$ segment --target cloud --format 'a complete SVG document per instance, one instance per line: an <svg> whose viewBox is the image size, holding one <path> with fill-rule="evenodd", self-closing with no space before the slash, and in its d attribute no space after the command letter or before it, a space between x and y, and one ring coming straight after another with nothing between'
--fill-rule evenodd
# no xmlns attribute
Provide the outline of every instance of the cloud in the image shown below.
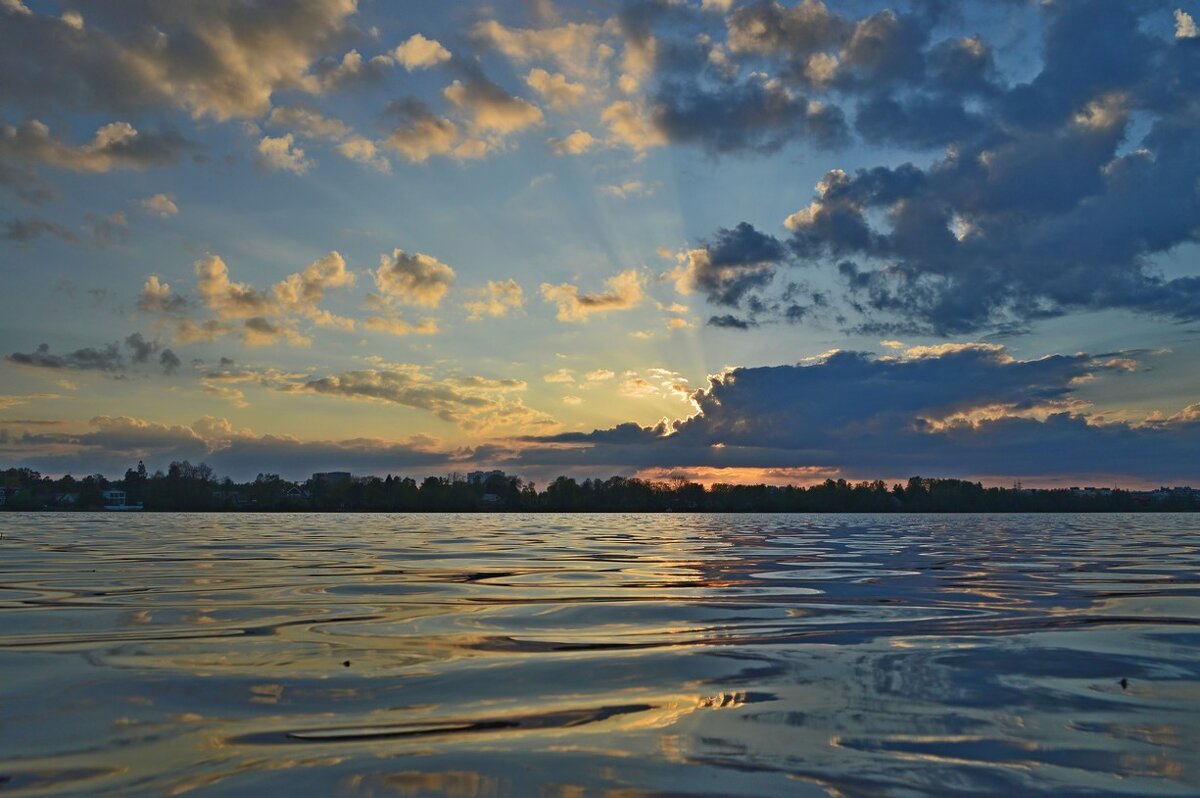
<svg viewBox="0 0 1200 798"><path fill-rule="evenodd" d="M166 374L172 374L181 363L172 350L163 348L158 340L148 340L139 332L134 332L125 338L124 343L129 352L128 361L117 342L98 347L86 347L59 355L51 352L48 344L42 343L31 353L14 352L5 358L8 362L24 367L49 371L93 371L117 376L123 374L130 364L137 366L148 364L153 355L159 355L158 363Z"/></svg>
<svg viewBox="0 0 1200 798"><path fill-rule="evenodd" d="M628 147L640 153L648 149L664 145L668 141L667 137L651 119L644 106L629 100L620 100L612 103L602 111L601 120L609 129L611 142Z"/></svg>
<svg viewBox="0 0 1200 798"><path fill-rule="evenodd" d="M340 120L328 117L313 108L304 106L280 106L273 108L268 118L268 123L275 127L288 128L308 138L339 142L353 134L351 128Z"/></svg>
<svg viewBox="0 0 1200 798"><path fill-rule="evenodd" d="M350 160L372 167L378 171L386 174L391 172L391 163L383 156L375 142L360 136L354 136L338 144L336 148L339 153Z"/></svg>
<svg viewBox="0 0 1200 798"><path fill-rule="evenodd" d="M674 399L679 400L688 398L692 391L685 378L677 372L661 368L651 368L639 373L627 370L618 386L618 391L623 395L633 398Z"/></svg>
<svg viewBox="0 0 1200 798"><path fill-rule="evenodd" d="M1196 88L1192 49L1148 34L1138 24L1148 7L1122 6L1118 13L1096 16L1085 2L1046 3L1045 61L1031 82L1006 87L996 81L990 46L978 36L929 43L929 24L920 17L882 13L854 23L852 33L840 33L836 87L858 101L856 127L872 143L943 151L928 167L910 163L846 172L834 168L820 181L812 201L785 219L796 264L829 269L843 281L846 307L863 317L855 329L867 332L909 331L940 335L1018 328L1036 320L1082 310L1123 309L1185 321L1200 318L1200 284L1191 276L1164 277L1154 266L1156 256L1200 240L1195 134L1200 127L1184 87ZM744 18L782 10L758 3ZM744 46L778 55L779 42ZM825 14L816 3L795 7L807 14ZM792 306L767 303L781 318ZM1120 52L1120 60L1098 59L1101 52Z"/></svg>
<svg viewBox="0 0 1200 798"><path fill-rule="evenodd" d="M159 364L165 374L171 375L176 373L182 364L180 359L170 348L164 348L159 355Z"/></svg>
<svg viewBox="0 0 1200 798"><path fill-rule="evenodd" d="M375 285L384 296L407 305L432 308L438 307L455 279L455 273L453 268L431 256L421 253L408 254L396 247L390 255L381 255L379 268L374 272Z"/></svg>
<svg viewBox="0 0 1200 798"><path fill-rule="evenodd" d="M406 321L395 316L369 316L362 322L367 329L381 332L385 332L398 337L413 335L432 335L438 332L436 321L429 319L425 319L415 324Z"/></svg>
<svg viewBox="0 0 1200 798"><path fill-rule="evenodd" d="M256 319L254 326L266 334L269 327L262 322L263 317L302 316L322 326L353 329L352 320L336 316L318 306L329 290L352 287L355 283L355 276L347 270L343 257L335 250L310 263L303 271L289 275L268 290L260 291L247 284L231 281L226 263L218 256L210 254L196 262L197 291L203 303L221 319Z"/></svg>
<svg viewBox="0 0 1200 798"><path fill-rule="evenodd" d="M311 346L312 340L291 327L260 316L244 319L241 326L240 331L243 342L248 346L272 346L282 343L305 348Z"/></svg>
<svg viewBox="0 0 1200 798"><path fill-rule="evenodd" d="M612 54L611 46L599 42L601 27L590 23L573 23L537 29L509 28L494 20L486 20L477 24L471 32L474 39L498 51L515 63L522 65L538 61L554 63L569 74L579 77L595 77L603 64Z"/></svg>
<svg viewBox="0 0 1200 798"><path fill-rule="evenodd" d="M22 395L0 394L0 410L6 410L35 402L48 401L61 398L59 394L44 393L40 394L26 394ZM45 422L33 420L7 420L1 422L14 425L21 424L28 424L35 425L44 423L51 424L55 422Z"/></svg>
<svg viewBox="0 0 1200 798"><path fill-rule="evenodd" d="M627 180L621 183L602 186L600 190L606 195L620 199L625 199L633 197L650 196L660 187L658 183L647 184L639 180Z"/></svg>
<svg viewBox="0 0 1200 798"><path fill-rule="evenodd" d="M484 289L474 289L468 293L479 298L466 302L463 306L468 314L468 320L477 321L486 317L497 318L506 316L511 312L522 308L524 303L523 288L512 279L504 281L488 281Z"/></svg>
<svg viewBox="0 0 1200 798"><path fill-rule="evenodd" d="M324 90L320 81L310 70L319 56L337 38L356 9L356 0L286 0L265 4L242 0L219 3L147 3L136 0L118 0L88 7L87 26L40 13L7 15L0 31L0 72L6 75L0 97L4 104L75 109L124 110L163 104L183 108L196 117L255 118L268 111L275 91L294 90L314 94Z"/></svg>
<svg viewBox="0 0 1200 798"><path fill-rule="evenodd" d="M421 33L416 33L396 48L392 54L398 62L404 66L409 72L429 68L448 61L451 57L450 51L437 41L424 37Z"/></svg>
<svg viewBox="0 0 1200 798"><path fill-rule="evenodd" d="M883 84L907 80L918 80L923 77L925 62L924 50L929 34L929 20L915 15L899 15L889 8L856 22L839 55L838 81L843 85L856 84L875 88Z"/></svg>
<svg viewBox="0 0 1200 798"><path fill-rule="evenodd" d="M1200 37L1200 30L1197 25L1192 16L1180 9L1175 9L1174 16L1176 25L1175 30L1175 37L1178 39L1192 39Z"/></svg>
<svg viewBox="0 0 1200 798"><path fill-rule="evenodd" d="M158 350L159 346L157 341L152 342L146 340L140 332L134 332L125 339L126 344L132 351L131 357L134 363L146 363L151 355Z"/></svg>
<svg viewBox="0 0 1200 798"><path fill-rule="evenodd" d="M630 396L686 398L697 410L690 417L646 426L630 422L591 432L524 433L507 449L489 447L440 453L429 439L411 443L434 463L478 464L501 457L507 470L575 471L649 469L788 469L854 477L902 477L914 474L1026 478L1101 475L1148 481L1196 478L1194 453L1200 441L1200 416L1195 406L1137 421L1105 422L1075 393L1089 378L1132 379L1126 362L1144 356L1140 353L1058 356L1022 361L995 344L968 343L910 349L883 358L856 352L833 352L797 365L727 369L694 392L676 373L663 369L626 373L619 388ZM77 463L87 462L89 471L111 461L118 470L140 458L203 459L219 469L276 470L279 464L311 472L309 457L328 457L321 467L350 467L378 473L394 472L397 444L371 439L335 442L307 441L235 430L226 420L206 418L189 425L166 425L137 419L100 416L86 432L13 435L2 442L7 454L46 470L79 470ZM468 377L436 377L417 365L393 365L320 377L260 373L228 364L211 374L216 387L256 381L273 390L412 407L473 430L549 428L553 422L509 395L526 389L521 381Z"/></svg>
<svg viewBox="0 0 1200 798"><path fill-rule="evenodd" d="M268 292L261 292L246 283L234 282L230 279L228 267L220 256L209 254L193 263L197 279L197 291L203 303L221 319L244 319L274 312L274 301Z"/></svg>
<svg viewBox="0 0 1200 798"><path fill-rule="evenodd" d="M697 290L705 292L709 301L717 305L738 306L748 291L765 286L773 279L777 265L786 258L787 250L778 240L757 230L750 224L744 222L731 229L721 229L714 238L702 248L687 250L676 255L677 267L667 274L681 294L689 294Z"/></svg>
<svg viewBox="0 0 1200 798"><path fill-rule="evenodd" d="M354 327L352 320L336 316L318 306L329 290L353 287L356 281L355 275L347 269L345 261L339 252L333 251L311 263L301 272L290 275L271 289L282 313L292 313L308 318L320 326L333 327L348 330Z"/></svg>
<svg viewBox="0 0 1200 798"><path fill-rule="evenodd" d="M457 449L439 448L439 442L421 434L398 440L359 438L327 440L303 440L292 436L254 433L251 429L237 428L225 418L207 416L188 424L169 424L125 416L96 416L83 431L30 434L0 438L0 445L8 454L49 473L92 473L99 471L118 475L141 459L153 470L174 461L206 462L219 474L246 481L263 472L281 473L286 479L305 480L314 472L342 469L364 474L442 471L457 468L477 457L488 457L488 447Z"/></svg>
<svg viewBox="0 0 1200 798"><path fill-rule="evenodd" d="M92 222L91 238L94 244L101 247L126 243L129 237L129 231L127 217L123 211L118 210L104 217L96 217L89 214L89 218Z"/></svg>
<svg viewBox="0 0 1200 798"><path fill-rule="evenodd" d="M30 120L18 125L0 124L0 160L10 159L51 166L76 172L102 173L117 169L142 169L176 163L183 152L192 146L184 139L174 132L142 133L127 122L113 122L100 127L89 142L77 146L63 142L53 137L48 126L37 120Z"/></svg>
<svg viewBox="0 0 1200 798"><path fill-rule="evenodd" d="M239 389L223 385L215 384L205 380L201 380L201 389L207 393L229 402L234 406L238 408L246 408L251 405L246 399L244 391Z"/></svg>
<svg viewBox="0 0 1200 798"><path fill-rule="evenodd" d="M306 174L313 167L313 161L307 158L304 150L295 144L294 134L288 133L280 137L265 136L258 142L256 160L262 166L269 169L291 172L298 175Z"/></svg>
<svg viewBox="0 0 1200 798"><path fill-rule="evenodd" d="M169 318L173 327L173 335L177 342L211 341L232 334L239 334L247 345L262 346L284 342L298 346L311 346L311 339L296 329L296 321L305 319L319 326L349 331L356 327L354 320L336 315L320 305L329 291L353 287L356 281L339 252L334 251L312 262L301 271L289 275L267 289L260 290L249 284L232 280L226 263L220 256L210 253L194 263L197 301L194 305L188 298L173 292L171 286L153 274L146 280L138 299L138 308L144 312ZM185 316L194 308L208 310L215 318L199 320Z"/></svg>
<svg viewBox="0 0 1200 798"><path fill-rule="evenodd" d="M998 79L991 45L980 36L934 40L937 16L927 9L905 14L885 11L857 20L844 19L814 0L788 8L776 3L754 3L734 10L728 19L730 50L746 58L764 58L815 90L828 90L855 107L855 129L870 144L939 152L927 165L907 163L826 173L809 202L787 217L789 260L810 269L823 269L840 282L851 329L872 334L911 332L946 336L1025 327L1038 320L1079 311L1121 309L1183 321L1200 319L1200 282L1192 275L1165 275L1156 265L1158 257L1200 240L1200 163L1195 146L1200 123L1190 98L1199 88L1195 48L1186 41L1152 35L1142 23L1152 6L1126 3L1108 13L1086 0L1042 4L1044 42L1041 61L1028 82L1006 85ZM809 136L799 119L800 98L769 78L739 82L684 82L651 111L657 126L674 141L691 140L715 151L777 147ZM764 301L760 315L792 320L792 303ZM823 79L809 80L816 57L829 58ZM682 270L696 276L705 268L702 256Z"/></svg>
<svg viewBox="0 0 1200 798"><path fill-rule="evenodd" d="M280 106L273 109L267 122L276 127L288 128L308 139L335 143L335 150L345 158L371 167L383 173L390 173L391 165L374 141L356 134L350 126L338 119L326 116L312 108L304 106ZM278 143L271 145L282 152L281 156L283 165L275 168L290 168L295 171L294 165L302 165L305 158L303 150L295 150L289 153L290 141L287 148ZM301 163L295 164L297 155Z"/></svg>
<svg viewBox="0 0 1200 798"><path fill-rule="evenodd" d="M843 113L838 107L794 94L779 81L755 76L741 84L732 84L709 90L669 83L659 93L651 112L653 122L662 135L674 143L694 143L712 152L723 153L750 150L767 153L775 151L792 142L805 141L820 149L834 149L849 143L849 134Z"/></svg>
<svg viewBox="0 0 1200 798"><path fill-rule="evenodd" d="M433 114L425 103L411 98L391 104L390 113L398 119L398 124L383 141L384 146L395 151L410 162L423 163L433 156L480 157L481 153L463 144L458 126L448 119Z"/></svg>
<svg viewBox="0 0 1200 798"><path fill-rule="evenodd" d="M581 83L574 83L568 80L566 76L560 73L552 73L540 68L533 68L526 77L526 83L541 95L553 109L560 111L568 109L581 103L587 95L587 87Z"/></svg>
<svg viewBox="0 0 1200 798"><path fill-rule="evenodd" d="M923 149L941 148L954 142L975 137L985 129L987 122L979 115L967 111L956 97L913 95L902 102L885 95L881 95L862 101L857 110L855 128L863 138L874 143L892 144Z"/></svg>
<svg viewBox="0 0 1200 798"><path fill-rule="evenodd" d="M338 91L352 86L375 83L381 81L389 71L395 67L396 61L391 54L379 54L365 61L359 50L352 49L344 54L340 60L324 58L317 64L315 69L321 89L325 91Z"/></svg>
<svg viewBox="0 0 1200 798"><path fill-rule="evenodd" d="M543 378L545 382L558 384L567 383L573 384L575 381L574 373L571 369L562 368L550 373L545 374Z"/></svg>
<svg viewBox="0 0 1200 798"><path fill-rule="evenodd" d="M557 320L567 322L585 322L593 314L605 314L611 311L628 310L640 304L644 297L643 278L636 270L631 269L620 273L605 280L606 291L594 294L582 294L577 286L565 283L556 285L543 283L540 288L544 301L555 303L557 307Z"/></svg>
<svg viewBox="0 0 1200 798"><path fill-rule="evenodd" d="M508 394L524 389L524 384L517 381L501 381L465 378L448 378L436 379L419 366L403 365L393 367L350 371L291 384L284 389L292 393L311 393L347 399L395 404L425 411L467 430L528 429L552 425L553 421L545 414L525 406L519 398L513 398Z"/></svg>
<svg viewBox="0 0 1200 798"><path fill-rule="evenodd" d="M454 80L442 93L452 104L470 115L473 131L506 135L542 124L544 118L540 109L526 100L509 94L488 79L478 69L470 69L463 80Z"/></svg>
<svg viewBox="0 0 1200 798"><path fill-rule="evenodd" d="M162 218L178 215L179 210L172 196L164 193L159 193L137 201L136 205L144 213Z"/></svg>
<svg viewBox="0 0 1200 798"><path fill-rule="evenodd" d="M709 326L726 329L733 329L745 331L757 326L757 323L751 320L738 317L731 314L724 314L722 315L713 315L708 319L707 324Z"/></svg>
<svg viewBox="0 0 1200 798"><path fill-rule="evenodd" d="M10 190L23 202L30 205L40 205L56 197L58 193L41 178L32 164L28 163L15 163L0 157L0 187Z"/></svg>
<svg viewBox="0 0 1200 798"><path fill-rule="evenodd" d="M15 352L7 356L6 360L17 365L38 369L92 371L115 373L125 369L125 360L116 343L109 344L99 349L90 347L79 349L61 356L51 353L48 345L43 343L38 346L34 352L28 353Z"/></svg>
<svg viewBox="0 0 1200 798"><path fill-rule="evenodd" d="M144 312L158 314L175 314L185 311L189 304L186 298L174 293L168 283L162 282L157 275L150 275L144 284L137 301L138 308Z"/></svg>
<svg viewBox="0 0 1200 798"><path fill-rule="evenodd" d="M807 364L754 368L735 368L710 378L708 387L690 394L697 411L690 417L649 427L629 423L590 433L563 433L526 439L536 446L519 452L520 463L579 468L601 466L821 467L856 476L898 476L915 474L1016 476L1027 477L1108 473L1144 480L1194 478L1195 460L1188 454L1200 441L1200 422L1183 411L1171 418L1135 423L1105 423L1089 418L1089 406L1075 395L1078 386L1091 376L1126 373L1110 356L1054 356L1028 361L1017 360L996 345L970 344L936 349L912 349L900 356L877 358L863 353L835 352Z"/></svg>
<svg viewBox="0 0 1200 798"><path fill-rule="evenodd" d="M594 148L598 142L589 132L578 129L560 139L550 139L547 142L555 155L580 155Z"/></svg>
<svg viewBox="0 0 1200 798"><path fill-rule="evenodd" d="M76 243L78 239L71 230L53 221L38 217L31 217L26 219L12 219L4 223L3 229L0 233L0 240L24 243L34 240L44 235L51 235L59 238L68 243Z"/></svg>
<svg viewBox="0 0 1200 798"><path fill-rule="evenodd" d="M728 46L734 53L750 53L761 55L785 54L789 56L802 58L837 47L843 41L849 30L847 21L830 11L821 0L804 0L790 8L772 0L748 4L737 9L728 19Z"/></svg>

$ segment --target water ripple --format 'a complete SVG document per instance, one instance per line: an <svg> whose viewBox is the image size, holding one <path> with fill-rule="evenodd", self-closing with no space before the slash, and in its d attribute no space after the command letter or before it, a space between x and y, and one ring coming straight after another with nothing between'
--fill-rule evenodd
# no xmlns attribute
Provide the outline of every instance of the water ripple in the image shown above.
<svg viewBox="0 0 1200 798"><path fill-rule="evenodd" d="M0 791L16 794L255 793L469 795L1198 795L1200 779L1200 516L431 515L419 516L5 514L0 526Z"/></svg>

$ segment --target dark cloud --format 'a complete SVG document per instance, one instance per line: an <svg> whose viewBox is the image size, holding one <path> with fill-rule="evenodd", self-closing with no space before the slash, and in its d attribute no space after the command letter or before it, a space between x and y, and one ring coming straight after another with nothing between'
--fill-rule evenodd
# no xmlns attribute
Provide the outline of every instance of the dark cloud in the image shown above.
<svg viewBox="0 0 1200 798"><path fill-rule="evenodd" d="M672 142L697 144L711 151L720 153L750 150L767 153L776 151L786 144L802 140L822 149L836 148L848 143L848 126L838 106L810 102L806 97L794 94L779 82L755 77L741 83L732 83L709 89L675 83L665 84L658 93L652 111L652 118L657 128Z"/></svg>
<svg viewBox="0 0 1200 798"><path fill-rule="evenodd" d="M1200 198L1194 188L1200 176L1200 115L1158 121L1144 142L1146 150L1116 154L1123 125L1096 129L1081 123L1053 134L1026 135L972 151L952 153L924 171L911 166L827 177L828 189L793 219L792 250L803 260L854 256L867 262L838 266L854 299L867 314L893 318L898 326L950 335L1060 314L1077 309L1123 308L1189 320L1200 317L1200 288L1195 277L1162 278L1151 268L1148 257L1200 239ZM889 225L881 228L870 223L872 212L886 212Z"/></svg>
<svg viewBox="0 0 1200 798"><path fill-rule="evenodd" d="M728 40L731 49L737 52L765 55L781 55L790 59L805 59L811 55L836 49L854 29L846 19L831 11L819 0L802 0L791 8L773 0L762 0L744 5L734 11L728 18Z"/></svg>
<svg viewBox="0 0 1200 798"><path fill-rule="evenodd" d="M786 251L782 244L772 236L762 233L749 224L742 223L731 229L722 229L707 247L710 263L715 267L746 265L777 261L783 257Z"/></svg>
<svg viewBox="0 0 1200 798"><path fill-rule="evenodd" d="M925 76L925 46L928 42L930 19L899 14L889 9L884 10L858 21L840 52L840 65L833 83L844 88L868 86L873 89L890 84L920 82Z"/></svg>
<svg viewBox="0 0 1200 798"><path fill-rule="evenodd" d="M290 436L260 435L236 429L225 419L206 417L190 424L171 425L127 417L100 416L92 419L85 432L13 433L0 428L0 449L43 471L53 473L81 472L119 474L141 459L151 469L164 468L173 461L207 462L217 474L243 480L268 470L291 479L304 480L316 471L349 470L357 474L412 473L417 476L450 470L460 470L474 462L485 461L504 453L489 447L453 449L438 448L435 441L418 435L402 442L371 438L303 441Z"/></svg>
<svg viewBox="0 0 1200 798"><path fill-rule="evenodd" d="M1186 321L1200 319L1200 277L1189 274L1167 278L1154 267L1154 257L1200 239L1200 131L1200 46L1191 40L1154 36L1140 23L1156 4L1138 1L1114 7L1089 0L1066 0L1043 6L1046 25L1042 67L1028 83L1005 87L998 76L990 45L979 37L931 42L930 27L940 15L929 10L907 16L885 12L854 23L853 29L822 23L841 50L828 82L856 104L855 130L870 142L917 149L944 149L928 167L911 164L827 173L809 204L789 217L789 247L799 264L830 268L843 279L845 304L863 318L855 325L860 331L910 331L949 336L983 331L1026 328L1030 322L1079 310L1124 309ZM793 60L825 52L828 44L785 42L780 24L741 43L743 52ZM733 14L730 33L749 36L750 20L785 13L783 8L760 2ZM715 118L707 138L740 137L738 125ZM818 3L802 3L787 14L826 15ZM785 302L776 306L779 314L804 314Z"/></svg>
<svg viewBox="0 0 1200 798"><path fill-rule="evenodd" d="M322 86L310 68L334 44L356 6L355 0L280 0L263 4L252 0L160 2L152 0L114 0L83 5L75 21L49 14L0 12L0 75L0 103L36 110L60 108L125 112L157 104L177 105L198 116L206 115L221 119L258 116L268 109L273 92L291 88L315 94Z"/></svg>
<svg viewBox="0 0 1200 798"><path fill-rule="evenodd" d="M141 131L127 122L112 122L97 129L90 141L78 145L56 138L47 125L35 119L26 121L18 125L0 124L0 161L16 161L32 165L42 164L77 172L102 173L117 169L140 169L177 163L184 152L195 146L177 132L169 129L152 132Z"/></svg>
<svg viewBox="0 0 1200 798"><path fill-rule="evenodd" d="M337 90L380 84L395 68L397 62L388 55L377 55L366 59L355 49L341 56L324 56L315 63L312 70L326 89Z"/></svg>
<svg viewBox="0 0 1200 798"><path fill-rule="evenodd" d="M294 393L311 393L346 399L383 402L422 410L467 429L478 429L508 427L527 428L551 423L549 418L542 413L525 406L520 398L513 395L525 390L527 384L518 380L498 380L475 377L458 377L437 380L417 367L390 369L373 369L350 371L314 379L290 381L278 389Z"/></svg>
<svg viewBox="0 0 1200 798"><path fill-rule="evenodd" d="M712 316L708 319L707 324L714 327L728 329L733 329L745 331L757 325L754 321L737 317L731 314L725 314Z"/></svg>
<svg viewBox="0 0 1200 798"><path fill-rule="evenodd" d="M88 347L62 354L55 354L50 351L49 345L42 343L31 353L14 352L6 357L7 361L21 366L50 370L96 371L121 376L129 364L138 365L148 364L153 355L159 354L158 363L166 374L173 374L182 363L172 350L163 348L157 340L148 340L139 332L135 332L124 338L124 345L129 352L128 361L116 341L98 348Z"/></svg>
<svg viewBox="0 0 1200 798"><path fill-rule="evenodd" d="M959 98L934 95L914 94L901 100L887 95L878 95L864 100L858 106L854 129L866 140L873 143L906 145L918 148L939 148L958 141L975 138L985 130L986 122L980 115L968 112Z"/></svg>
<svg viewBox="0 0 1200 798"><path fill-rule="evenodd" d="M104 217L91 216L92 226L91 236L93 243L99 246L107 246L128 243L130 232L124 212L118 211Z"/></svg>
<svg viewBox="0 0 1200 798"><path fill-rule="evenodd" d="M456 57L449 62L449 68L458 76L443 92L443 96L461 113L469 117L471 132L478 134L506 135L541 125L544 119L541 109L531 102L510 92L491 80L476 62Z"/></svg>
<svg viewBox="0 0 1200 798"><path fill-rule="evenodd" d="M159 357L159 362L164 374L171 375L176 373L181 365L181 360L171 349L167 348L162 350Z"/></svg>
<svg viewBox="0 0 1200 798"><path fill-rule="evenodd" d="M709 301L719 305L737 306L748 291L765 286L772 280L777 265L786 255L786 249L778 240L755 229L752 225L744 222L731 229L722 229L700 250L688 252L689 263L686 278L694 288L704 291Z"/></svg>
<svg viewBox="0 0 1200 798"><path fill-rule="evenodd" d="M1200 405L1193 405L1170 419L1136 424L1090 421L1075 394L1078 383L1100 373L1120 374L1132 367L1128 352L1115 356L1054 356L1032 361L1015 361L999 346L976 344L912 350L902 357L880 358L844 351L807 365L733 369L712 379L709 387L692 394L700 412L691 418L651 428L628 424L589 433L570 433L527 439L538 446L520 451L520 463L576 468L596 466L734 466L738 467L819 466L857 475L901 475L919 473L1034 476L1104 473L1151 480L1200 477L1193 453L1200 442Z"/></svg>
<svg viewBox="0 0 1200 798"><path fill-rule="evenodd" d="M394 101L388 105L384 116L394 127L383 141L383 145L395 151L412 162L423 163L431 157L451 154L459 140L460 129L451 121L434 113L426 103L414 97L406 97Z"/></svg>
<svg viewBox="0 0 1200 798"><path fill-rule="evenodd" d="M1160 9L1162 4L1141 0L1112 4L1097 0L1071 0L1044 5L1045 31L1042 53L1043 67L1032 81L1015 87L1001 99L1001 107L1008 121L1035 128L1043 127L1067 120L1083 106L1103 94L1137 87L1147 79L1157 81L1162 77L1153 73L1153 63L1165 48L1177 45L1157 40L1142 31L1141 19L1147 12Z"/></svg>
<svg viewBox="0 0 1200 798"><path fill-rule="evenodd" d="M4 223L3 230L0 234L0 240L24 243L46 235L53 235L69 243L76 243L77 239L73 232L58 223L38 217L32 217L27 219L13 219Z"/></svg>
<svg viewBox="0 0 1200 798"><path fill-rule="evenodd" d="M1062 0L1040 4L1042 49L1028 79L1000 71L995 52L1013 45L980 35L948 36L946 31L967 29L962 7L940 0L916 2L856 19L815 0L785 4L768 1L740 4L727 16L722 43L718 18L692 5L651 2L626 3L619 24L630 46L653 55L654 73L643 79L654 134L669 143L695 145L715 154L776 151L792 144L815 148L837 146L850 138L848 118L863 141L898 151L937 151L932 161L829 173L810 204L791 217L789 246L801 265L828 268L845 280L844 306L859 313L859 330L904 330L941 335L1024 328L1035 320L1077 311L1119 308L1190 321L1200 317L1200 279L1190 274L1169 279L1156 272L1154 257L1200 239L1200 109L1200 42L1161 34L1149 18L1163 6L1147 0L1112 5L1101 0ZM748 294L731 278L732 292L705 290L715 305L735 305ZM793 320L807 313L805 304L759 300ZM764 269L746 272L756 290L769 283Z"/></svg>
<svg viewBox="0 0 1200 798"><path fill-rule="evenodd" d="M48 345L43 343L30 353L15 352L6 357L9 362L28 367L55 370L84 370L106 372L110 373L124 371L125 361L116 343L109 344L100 349L89 347L80 349L61 355L51 353Z"/></svg>
<svg viewBox="0 0 1200 798"><path fill-rule="evenodd" d="M979 36L943 40L929 50L926 60L928 75L927 84L929 88L969 96L990 97L1000 91L993 48Z"/></svg>
<svg viewBox="0 0 1200 798"><path fill-rule="evenodd" d="M134 332L125 339L125 344L132 352L131 359L136 363L146 363L151 355L158 350L158 346L157 342L147 341L140 332Z"/></svg>
<svg viewBox="0 0 1200 798"><path fill-rule="evenodd" d="M8 163L0 158L0 187L10 190L23 202L30 205L40 205L56 197L55 191L41 179L34 168L28 164Z"/></svg>

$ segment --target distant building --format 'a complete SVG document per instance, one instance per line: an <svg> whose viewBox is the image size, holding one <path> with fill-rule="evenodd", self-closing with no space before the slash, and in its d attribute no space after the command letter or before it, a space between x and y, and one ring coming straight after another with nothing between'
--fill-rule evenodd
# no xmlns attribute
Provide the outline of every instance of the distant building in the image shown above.
<svg viewBox="0 0 1200 798"><path fill-rule="evenodd" d="M78 498L78 493L61 493L56 495L54 500L56 505L61 506L75 506Z"/></svg>
<svg viewBox="0 0 1200 798"><path fill-rule="evenodd" d="M103 505L105 510L116 511L139 511L145 509L142 501L132 505L127 503L127 495L126 491L118 490L107 490L102 493Z"/></svg>
<svg viewBox="0 0 1200 798"><path fill-rule="evenodd" d="M300 487L295 485L291 485L283 491L282 496L287 499L304 499L309 498L309 493Z"/></svg>
<svg viewBox="0 0 1200 798"><path fill-rule="evenodd" d="M312 475L312 482L337 482L348 481L354 479L350 472L318 472Z"/></svg>

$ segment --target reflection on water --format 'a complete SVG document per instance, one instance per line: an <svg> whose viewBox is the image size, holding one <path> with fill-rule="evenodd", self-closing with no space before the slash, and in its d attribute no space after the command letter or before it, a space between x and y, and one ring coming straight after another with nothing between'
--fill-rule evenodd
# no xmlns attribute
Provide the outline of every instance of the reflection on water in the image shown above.
<svg viewBox="0 0 1200 798"><path fill-rule="evenodd" d="M8 515L0 523L0 792L19 794L303 793L420 796L756 796L961 794L1197 795L1200 786L1200 516L480 516Z"/></svg>

